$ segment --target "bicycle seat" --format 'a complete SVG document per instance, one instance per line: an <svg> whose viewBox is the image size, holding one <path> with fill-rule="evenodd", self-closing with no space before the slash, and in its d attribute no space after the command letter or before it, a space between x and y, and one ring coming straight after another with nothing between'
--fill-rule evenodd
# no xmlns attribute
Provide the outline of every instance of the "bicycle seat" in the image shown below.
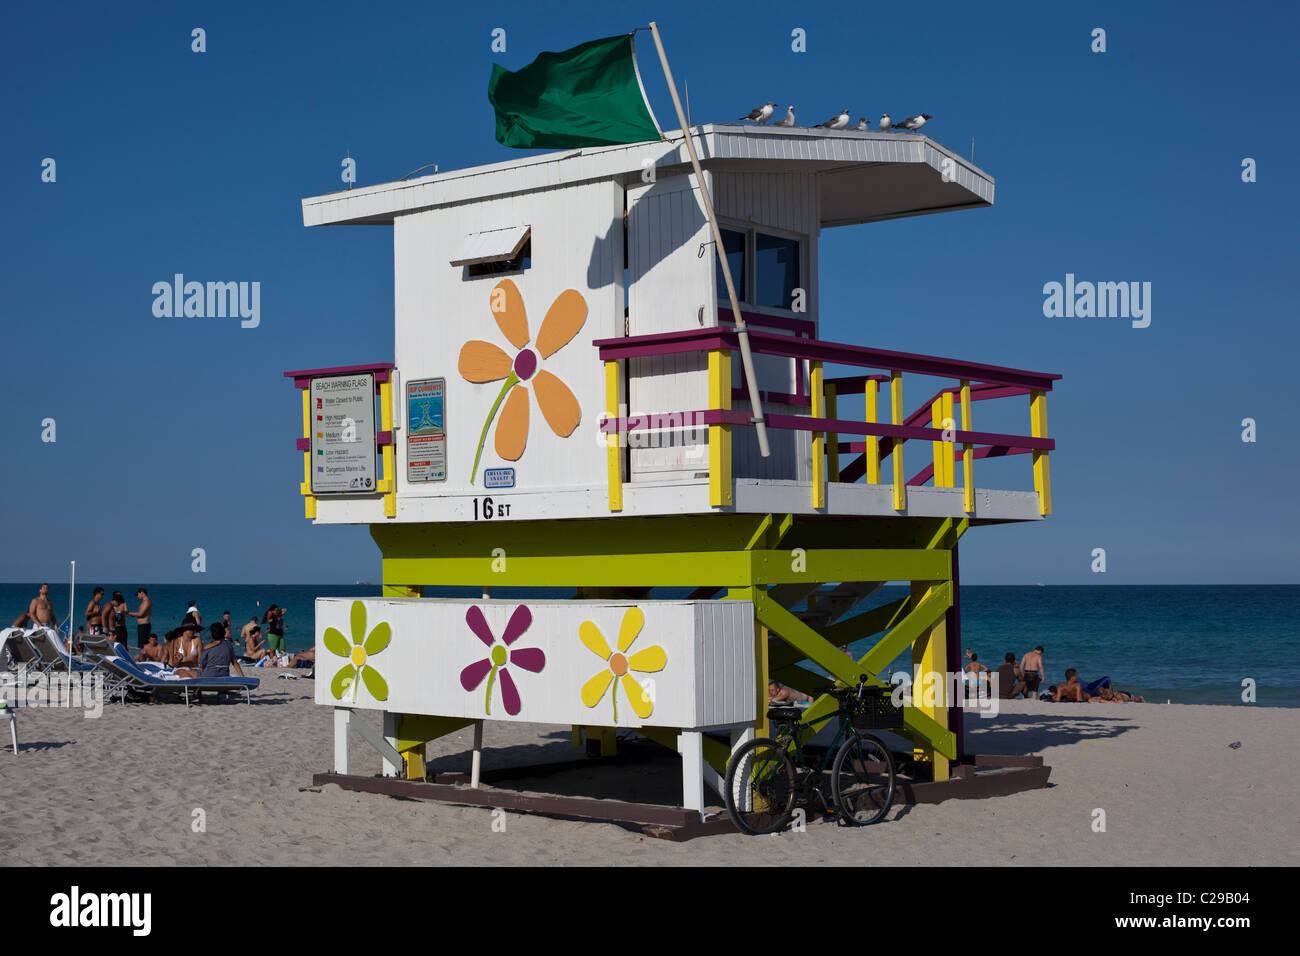
<svg viewBox="0 0 1300 956"><path fill-rule="evenodd" d="M799 722L804 712L800 709L795 707L772 707L767 712L767 718L771 721L781 723L795 723Z"/></svg>

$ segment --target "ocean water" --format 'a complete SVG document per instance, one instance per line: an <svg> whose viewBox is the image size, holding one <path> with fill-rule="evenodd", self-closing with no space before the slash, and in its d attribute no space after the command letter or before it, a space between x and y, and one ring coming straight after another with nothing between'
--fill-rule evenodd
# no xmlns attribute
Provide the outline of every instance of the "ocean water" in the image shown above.
<svg viewBox="0 0 1300 956"><path fill-rule="evenodd" d="M1039 643L1045 647L1046 683L1062 681L1065 668L1075 666L1084 682L1110 675L1115 686L1160 702L1241 704L1244 680L1254 680L1257 705L1300 707L1300 687L1293 667L1300 662L1300 586L965 586L961 593L963 643L994 669L1009 651L1018 657ZM274 603L286 608L286 645L290 651L309 647L314 639L314 599L319 596L378 596L378 585L153 585L143 582L155 603L153 630L163 632L181 621L189 599L195 599L206 624L228 609L237 628ZM6 625L25 610L38 585L0 584L0 622ZM78 622L95 584L123 592L134 610L136 583L91 582L78 582L75 618ZM499 588L494 595L505 598L562 598L568 591L540 588L530 593ZM61 620L67 616L68 591L66 582L51 582L53 600ZM908 593L904 586L886 586L874 595L870 604L886 603ZM426 596L475 597L472 589L427 588ZM910 671L909 662L901 657L893 667ZM873 643L869 640L852 646L859 654ZM135 641L134 627L128 627L132 645Z"/></svg>

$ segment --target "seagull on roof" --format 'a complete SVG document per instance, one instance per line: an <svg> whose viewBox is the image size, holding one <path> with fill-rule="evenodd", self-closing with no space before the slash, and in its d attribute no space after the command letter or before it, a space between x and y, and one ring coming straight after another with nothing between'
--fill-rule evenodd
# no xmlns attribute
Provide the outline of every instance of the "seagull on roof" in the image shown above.
<svg viewBox="0 0 1300 956"><path fill-rule="evenodd" d="M900 128L912 131L919 130L929 120L933 118L930 114L921 114L907 118L899 126Z"/></svg>
<svg viewBox="0 0 1300 956"><path fill-rule="evenodd" d="M793 127L795 124L795 114L793 105L789 105L786 116L777 121L774 125L780 127Z"/></svg>
<svg viewBox="0 0 1300 956"><path fill-rule="evenodd" d="M850 123L850 115L848 108L844 108L841 113L818 125L814 128L826 128L836 130L844 129Z"/></svg>
<svg viewBox="0 0 1300 956"><path fill-rule="evenodd" d="M869 121L864 117L860 117L859 120L854 129L860 131L865 131L869 129Z"/></svg>
<svg viewBox="0 0 1300 956"><path fill-rule="evenodd" d="M767 103L752 110L746 117L740 118L740 121L748 121L763 124L767 122L771 117L776 106L775 102L767 102Z"/></svg>

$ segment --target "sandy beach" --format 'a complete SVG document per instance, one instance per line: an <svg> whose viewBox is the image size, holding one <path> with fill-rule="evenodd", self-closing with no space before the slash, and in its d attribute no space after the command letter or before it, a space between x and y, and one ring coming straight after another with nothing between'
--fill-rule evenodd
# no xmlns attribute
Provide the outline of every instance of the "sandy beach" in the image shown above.
<svg viewBox="0 0 1300 956"><path fill-rule="evenodd" d="M40 865L431 865L695 865L770 864L774 854L796 854L800 863L938 865L1295 865L1300 862L1293 768L1300 741L1300 710L1241 706L1006 704L997 718L968 720L971 752L1042 755L1053 770L1049 788L986 800L953 800L937 805L895 806L885 823L860 830L813 820L803 832L758 838L726 833L673 844L615 826L507 813L504 832L494 831L490 810L348 792L331 785L312 790L312 774L331 769L332 713L311 701L312 682L260 668L252 705L107 705L101 718L87 720L80 709L27 708L18 712L21 754L11 754L6 721L0 760L0 856L7 864ZM670 802L681 782L674 760L655 760L634 768L602 767L593 759L593 767L521 784L530 789L589 794L592 787L614 788L603 795ZM489 722L485 730L484 769L576 758L567 727ZM469 729L430 744L430 764L439 773L469 770ZM352 773L378 773L380 758L357 740ZM1096 808L1105 810L1106 832L1093 832Z"/></svg>

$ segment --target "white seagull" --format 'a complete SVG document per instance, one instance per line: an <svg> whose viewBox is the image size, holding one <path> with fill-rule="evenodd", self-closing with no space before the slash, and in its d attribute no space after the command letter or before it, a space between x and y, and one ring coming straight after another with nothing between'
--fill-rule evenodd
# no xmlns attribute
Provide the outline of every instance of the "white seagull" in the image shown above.
<svg viewBox="0 0 1300 956"><path fill-rule="evenodd" d="M879 122L879 129L882 131L888 131L891 127L891 119L888 113L883 113Z"/></svg>
<svg viewBox="0 0 1300 956"><path fill-rule="evenodd" d="M933 118L930 114L922 114L910 117L899 124L901 128L912 131L919 130L929 120Z"/></svg>
<svg viewBox="0 0 1300 956"><path fill-rule="evenodd" d="M774 125L780 127L793 127L795 124L795 114L793 105L789 105L786 116L777 121Z"/></svg>
<svg viewBox="0 0 1300 956"><path fill-rule="evenodd" d="M748 116L739 119L742 121L749 121L761 124L766 123L771 117L774 111L776 104L773 102L768 102L762 106L756 108L751 111Z"/></svg>
<svg viewBox="0 0 1300 956"><path fill-rule="evenodd" d="M860 117L860 118L854 129L860 131L865 131L869 129L869 121L864 117Z"/></svg>
<svg viewBox="0 0 1300 956"><path fill-rule="evenodd" d="M844 108L840 114L818 125L814 128L826 128L836 130L842 130L850 123L850 115L848 108Z"/></svg>

